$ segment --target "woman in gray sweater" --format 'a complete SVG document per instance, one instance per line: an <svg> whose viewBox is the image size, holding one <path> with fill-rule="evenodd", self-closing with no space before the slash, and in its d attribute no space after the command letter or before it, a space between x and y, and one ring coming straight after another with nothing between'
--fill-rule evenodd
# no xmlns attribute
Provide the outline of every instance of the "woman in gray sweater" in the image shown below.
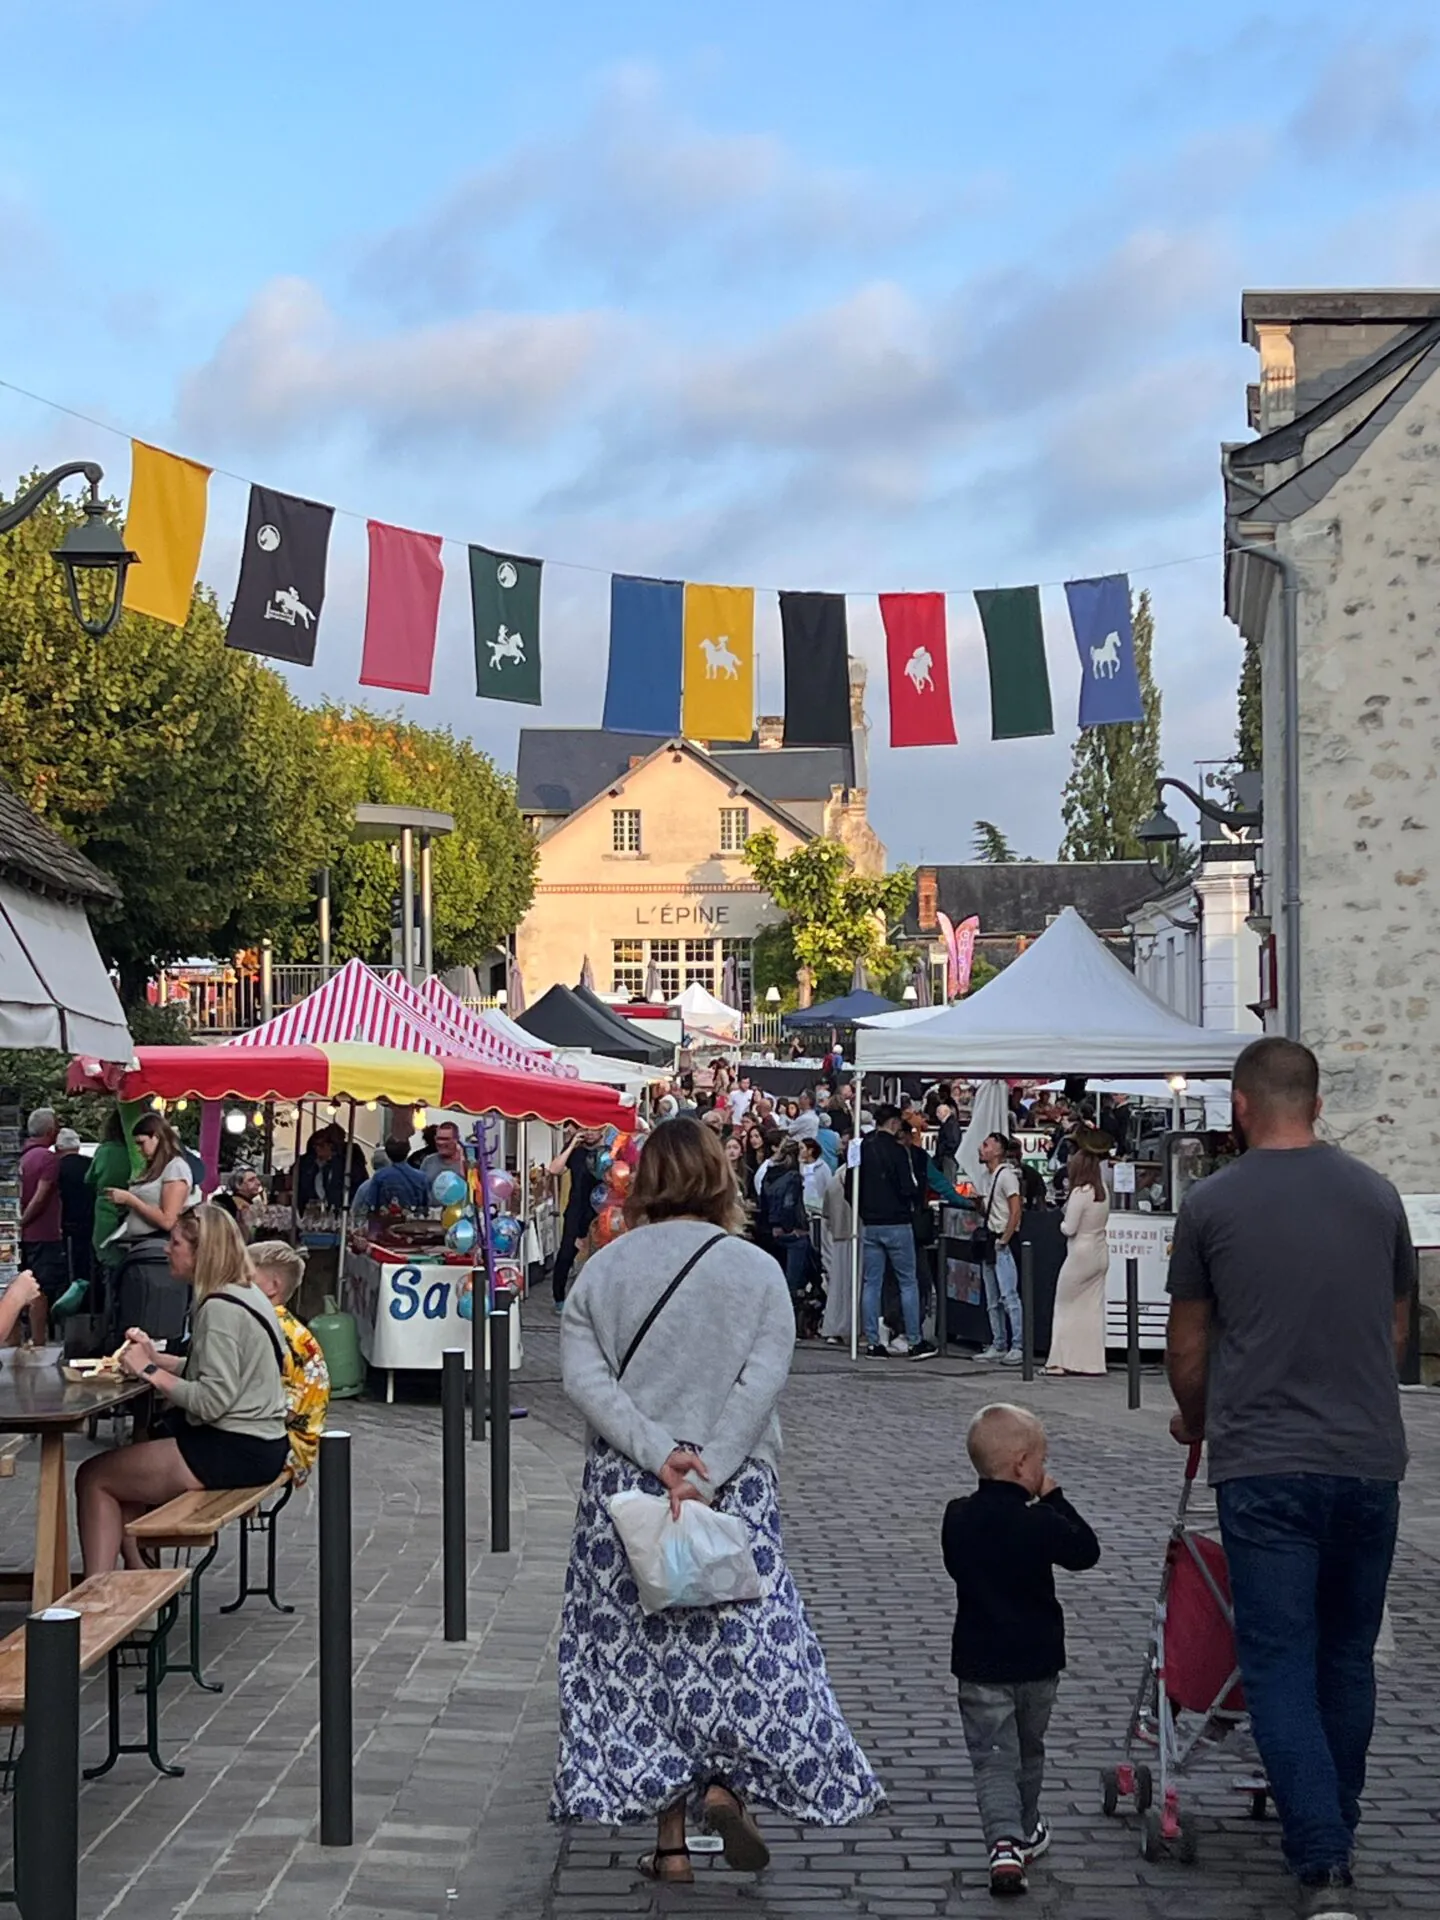
<svg viewBox="0 0 1440 1920"><path fill-rule="evenodd" d="M771 1256L741 1238L735 1181L717 1136L692 1118L678 1117L659 1125L645 1142L626 1209L633 1230L594 1255L567 1299L560 1343L565 1390L589 1422L590 1439L567 1579L559 1651L560 1741L550 1817L615 1824L657 1819L657 1844L638 1863L648 1878L686 1883L693 1878L685 1837L690 1803L722 1838L728 1864L747 1872L763 1869L770 1855L746 1802L753 1798L796 1820L838 1827L879 1806L882 1792L835 1701L820 1650L784 1560L778 1503L779 1403L794 1346L794 1317L783 1274ZM616 1493L634 1488L668 1493L673 1511L697 1497L747 1521L762 1585L758 1600L645 1614L608 1507Z"/></svg>
<svg viewBox="0 0 1440 1920"><path fill-rule="evenodd" d="M170 1233L171 1272L193 1286L192 1339L186 1358L158 1351L145 1331L131 1328L119 1359L124 1372L147 1381L172 1407L169 1438L145 1441L88 1459L76 1474L77 1517L86 1576L112 1570L125 1542L124 1527L140 1514L192 1490L271 1485L284 1469L288 1452L284 1338L267 1297L255 1283L244 1243L233 1217L208 1203L179 1216Z"/></svg>

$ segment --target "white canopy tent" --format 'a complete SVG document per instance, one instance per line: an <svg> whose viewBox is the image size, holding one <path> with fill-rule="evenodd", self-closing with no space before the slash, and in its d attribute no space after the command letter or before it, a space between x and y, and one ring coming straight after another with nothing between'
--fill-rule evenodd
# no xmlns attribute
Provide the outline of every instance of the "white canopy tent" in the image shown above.
<svg viewBox="0 0 1440 1920"><path fill-rule="evenodd" d="M1105 946L1073 908L1066 908L1029 949L972 997L922 1019L889 1025L861 1022L855 1049L859 1071L952 1071L970 1076L1049 1077L1055 1075L1106 1075L1129 1079L1167 1078L1172 1075L1228 1075L1237 1056L1256 1036L1203 1028L1184 1020L1153 997Z"/></svg>
<svg viewBox="0 0 1440 1920"><path fill-rule="evenodd" d="M740 1037L743 1017L741 1012L714 996L698 982L692 981L685 988L675 1005L687 1035L693 1034L698 1037L712 1037L731 1043Z"/></svg>

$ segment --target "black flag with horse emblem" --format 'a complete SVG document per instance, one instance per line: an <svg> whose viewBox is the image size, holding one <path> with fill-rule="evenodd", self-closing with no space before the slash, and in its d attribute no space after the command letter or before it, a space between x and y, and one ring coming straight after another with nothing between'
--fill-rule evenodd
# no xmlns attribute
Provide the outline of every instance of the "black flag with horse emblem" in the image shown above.
<svg viewBox="0 0 1440 1920"><path fill-rule="evenodd" d="M469 549L475 652L477 697L542 705L539 623L542 564L538 560L507 555L473 544Z"/></svg>
<svg viewBox="0 0 1440 1920"><path fill-rule="evenodd" d="M226 636L226 645L307 668L313 664L318 626L323 603L333 508L252 484L239 579Z"/></svg>

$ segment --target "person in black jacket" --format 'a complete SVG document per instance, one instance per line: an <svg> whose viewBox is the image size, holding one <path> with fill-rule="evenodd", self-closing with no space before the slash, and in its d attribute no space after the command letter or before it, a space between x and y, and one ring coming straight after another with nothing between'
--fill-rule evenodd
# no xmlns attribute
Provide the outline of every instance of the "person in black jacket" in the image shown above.
<svg viewBox="0 0 1440 1920"><path fill-rule="evenodd" d="M920 1301L913 1222L922 1191L910 1154L899 1137L903 1118L896 1107L881 1104L874 1109L875 1128L861 1143L859 1173L859 1215L862 1226L863 1273L862 1324L870 1358L889 1357L879 1335L879 1311L887 1256L894 1270L899 1288L909 1359L925 1360L937 1354L936 1345L921 1338Z"/></svg>
<svg viewBox="0 0 1440 1920"><path fill-rule="evenodd" d="M1053 1568L1086 1571L1101 1558L1097 1537L1046 1471L1047 1441L1042 1423L1022 1407L994 1403L975 1414L966 1445L980 1482L975 1493L949 1502L942 1525L942 1556L958 1593L951 1656L990 1865L990 1891L1000 1897L1025 1893L1028 1865L1048 1848L1051 1836L1038 1808L1045 1762L1044 1740L1065 1659L1064 1616L1055 1592Z"/></svg>

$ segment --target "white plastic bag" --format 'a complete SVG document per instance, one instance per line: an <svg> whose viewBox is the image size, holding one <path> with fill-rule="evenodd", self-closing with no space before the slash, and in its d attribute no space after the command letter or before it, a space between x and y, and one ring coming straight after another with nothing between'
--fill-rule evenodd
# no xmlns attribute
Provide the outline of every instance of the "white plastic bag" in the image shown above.
<svg viewBox="0 0 1440 1920"><path fill-rule="evenodd" d="M614 1496L609 1503L610 1514L623 1543L644 1611L650 1613L676 1607L702 1607L760 1598L760 1582L746 1523L741 1518L715 1512L701 1500L684 1500L678 1519L672 1517L668 1496L654 1496L630 1489Z"/></svg>

